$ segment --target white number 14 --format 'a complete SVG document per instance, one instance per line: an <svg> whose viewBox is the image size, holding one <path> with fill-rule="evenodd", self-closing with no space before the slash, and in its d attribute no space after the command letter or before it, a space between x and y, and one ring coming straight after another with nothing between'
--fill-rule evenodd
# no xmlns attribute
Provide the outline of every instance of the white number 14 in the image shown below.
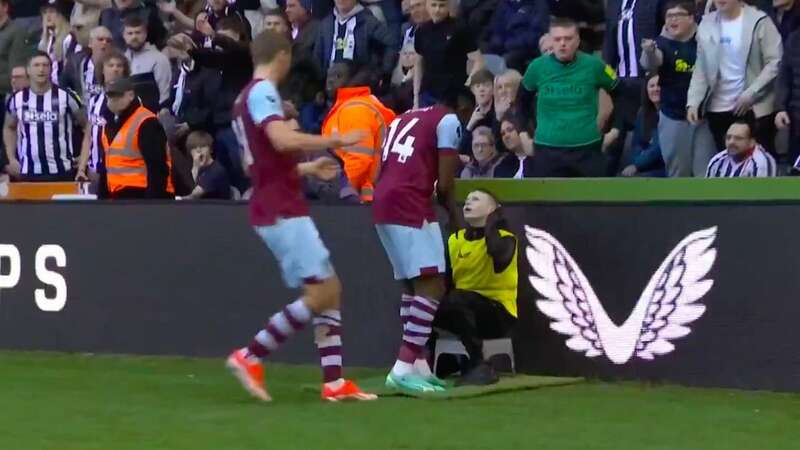
<svg viewBox="0 0 800 450"><path fill-rule="evenodd" d="M405 164L408 157L412 156L414 149L415 136L407 136L413 127L418 123L419 118L414 118L397 133L397 128L401 120L395 120L391 123L389 133L384 146L382 160L385 161L390 153L398 154L398 162Z"/></svg>

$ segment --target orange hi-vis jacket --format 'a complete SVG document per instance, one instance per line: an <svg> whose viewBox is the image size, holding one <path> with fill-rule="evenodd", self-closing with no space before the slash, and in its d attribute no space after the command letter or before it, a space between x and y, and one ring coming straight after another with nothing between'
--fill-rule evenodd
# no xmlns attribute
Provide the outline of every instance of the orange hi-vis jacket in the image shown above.
<svg viewBox="0 0 800 450"><path fill-rule="evenodd" d="M374 187L374 178L380 164L382 143L389 126L396 116L394 112L385 106L373 95L368 87L350 87L338 89L336 101L323 123L322 132L323 136L330 136L335 133L343 134L355 130L364 130L366 134L362 141L355 145L343 148L334 149L344 163L344 171L351 185L360 195L362 202L372 202Z"/></svg>
<svg viewBox="0 0 800 450"><path fill-rule="evenodd" d="M140 149L139 132L142 125L146 120L157 117L150 111L141 105L124 123L112 141L109 142L104 128L102 132L102 141L106 154L106 167L109 192L114 193L126 188L139 188L146 189L148 185L146 164ZM168 148L163 149L168 154L166 159L170 174L172 172L171 159ZM167 182L167 191L174 194L174 187L169 176Z"/></svg>

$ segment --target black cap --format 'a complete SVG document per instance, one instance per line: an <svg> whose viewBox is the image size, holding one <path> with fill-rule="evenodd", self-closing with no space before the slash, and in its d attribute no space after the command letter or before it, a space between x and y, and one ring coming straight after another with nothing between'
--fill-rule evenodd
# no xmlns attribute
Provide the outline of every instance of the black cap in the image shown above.
<svg viewBox="0 0 800 450"><path fill-rule="evenodd" d="M48 0L42 4L41 9L43 11L46 9L54 9L64 17L68 19L70 18L73 6L73 3L67 0Z"/></svg>
<svg viewBox="0 0 800 450"><path fill-rule="evenodd" d="M106 94L109 96L118 96L122 95L127 92L134 91L135 89L134 84L130 78L122 78L110 83L106 90Z"/></svg>

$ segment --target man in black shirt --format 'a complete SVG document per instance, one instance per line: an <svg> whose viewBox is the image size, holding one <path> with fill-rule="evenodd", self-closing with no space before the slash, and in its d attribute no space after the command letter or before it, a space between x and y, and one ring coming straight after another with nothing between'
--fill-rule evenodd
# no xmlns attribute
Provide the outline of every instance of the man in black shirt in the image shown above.
<svg viewBox="0 0 800 450"><path fill-rule="evenodd" d="M451 17L447 0L427 0L427 6L431 21L420 26L415 37L415 48L420 57L415 67L414 82L414 108L429 106L453 96L465 90L467 79L467 64L469 59L473 61L470 75L483 68L483 59L478 49L476 36L465 24Z"/></svg>

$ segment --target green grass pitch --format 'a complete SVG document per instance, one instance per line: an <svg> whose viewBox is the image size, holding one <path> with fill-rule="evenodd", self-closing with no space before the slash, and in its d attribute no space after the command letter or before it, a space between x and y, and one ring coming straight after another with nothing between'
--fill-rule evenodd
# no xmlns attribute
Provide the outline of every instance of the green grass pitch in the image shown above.
<svg viewBox="0 0 800 450"><path fill-rule="evenodd" d="M597 382L451 401L431 401L388 397L369 404L322 404L315 393L305 392L300 386L316 381L320 375L314 367L273 366L268 368L268 384L276 402L261 405L247 398L224 369L222 359L155 358L4 352L0 354L0 450L243 450L247 449L370 450L402 449L459 450L483 449L590 450L795 450L800 448L800 395ZM379 371L350 370L352 377L375 376Z"/></svg>

